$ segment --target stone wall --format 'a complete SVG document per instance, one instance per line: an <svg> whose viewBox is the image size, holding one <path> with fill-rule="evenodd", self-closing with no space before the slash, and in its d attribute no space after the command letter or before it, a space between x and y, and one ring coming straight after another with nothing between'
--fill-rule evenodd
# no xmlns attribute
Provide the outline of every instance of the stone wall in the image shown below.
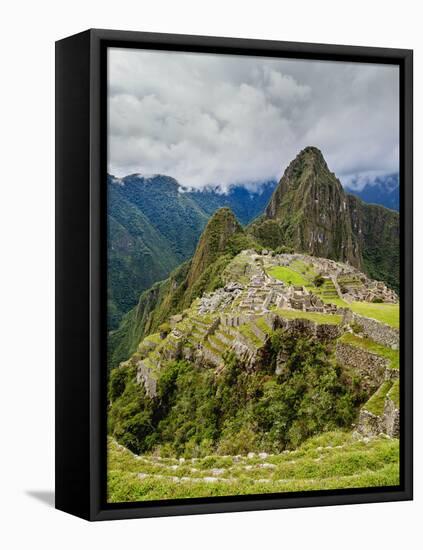
<svg viewBox="0 0 423 550"><path fill-rule="evenodd" d="M150 398L154 398L157 393L157 381L150 368L145 365L143 361L139 361L137 364L137 374L136 378L138 383L143 385L145 389L146 393Z"/></svg>
<svg viewBox="0 0 423 550"><path fill-rule="evenodd" d="M265 339L266 341L267 336L256 324L252 323L251 322L250 327L252 331L257 337L258 339L264 343Z"/></svg>
<svg viewBox="0 0 423 550"><path fill-rule="evenodd" d="M353 316L353 321L362 327L363 335L382 345L395 349L399 349L399 331L397 328L391 327L380 322L354 313Z"/></svg>
<svg viewBox="0 0 423 550"><path fill-rule="evenodd" d="M212 323L207 329L205 333L205 336L212 335L216 331L219 326L221 321L220 318L216 318Z"/></svg>
<svg viewBox="0 0 423 550"><path fill-rule="evenodd" d="M358 423L357 430L361 435L368 437L375 437L384 432L384 427L383 418L374 414L364 408L360 411Z"/></svg>
<svg viewBox="0 0 423 550"><path fill-rule="evenodd" d="M246 348L252 353L256 353L256 348L252 342L241 334L240 332L229 327L228 326L228 331L231 335L235 337L235 340L234 344L239 343Z"/></svg>
<svg viewBox="0 0 423 550"><path fill-rule="evenodd" d="M203 346L201 350L201 356L197 356L200 360L200 365L204 367L203 360L204 360L209 364L213 366L219 366L222 362L222 358L218 355L216 354L208 348L204 346Z"/></svg>
<svg viewBox="0 0 423 550"><path fill-rule="evenodd" d="M388 395L385 400L384 412L383 419L384 433L391 437L399 437L400 415L400 411L395 404Z"/></svg>
<svg viewBox="0 0 423 550"><path fill-rule="evenodd" d="M360 376L361 387L369 394L375 391L385 379L385 372L392 369L388 369L389 361L383 357L354 346L341 342L337 342L336 347L336 359L338 364L347 369L351 369Z"/></svg>
<svg viewBox="0 0 423 550"><path fill-rule="evenodd" d="M341 329L339 325L329 324L320 324L310 320L297 318L295 319L288 319L281 317L279 317L276 322L276 326L283 329L296 334L297 336L315 337L321 341L325 341L338 338L341 334Z"/></svg>
<svg viewBox="0 0 423 550"><path fill-rule="evenodd" d="M399 437L400 419L400 410L388 396L385 398L384 411L382 415L375 415L363 407L360 412L357 428L357 430L361 435L373 437L377 436L383 433L391 437Z"/></svg>

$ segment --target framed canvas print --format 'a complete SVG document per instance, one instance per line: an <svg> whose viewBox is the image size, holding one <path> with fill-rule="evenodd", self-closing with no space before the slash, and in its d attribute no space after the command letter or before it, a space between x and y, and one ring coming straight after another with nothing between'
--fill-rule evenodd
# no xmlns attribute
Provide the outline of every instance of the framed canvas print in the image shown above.
<svg viewBox="0 0 423 550"><path fill-rule="evenodd" d="M412 51L404 50L97 30L89 30L56 43L56 348L56 508L92 520L404 500L412 499Z"/></svg>

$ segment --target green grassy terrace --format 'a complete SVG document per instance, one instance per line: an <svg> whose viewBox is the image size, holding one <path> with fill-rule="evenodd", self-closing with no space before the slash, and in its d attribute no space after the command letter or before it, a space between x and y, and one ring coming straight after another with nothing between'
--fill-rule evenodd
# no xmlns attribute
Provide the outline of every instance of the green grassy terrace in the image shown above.
<svg viewBox="0 0 423 550"><path fill-rule="evenodd" d="M373 414L377 416L381 416L383 414L386 396L387 396L393 385L392 381L385 381L368 401L365 405L364 408Z"/></svg>
<svg viewBox="0 0 423 550"><path fill-rule="evenodd" d="M354 312L367 317L372 318L395 328L399 328L399 304L387 304L385 303L377 304L365 302L352 302L349 306Z"/></svg>
<svg viewBox="0 0 423 550"><path fill-rule="evenodd" d="M271 268L267 271L269 275L283 282L288 285L301 286L306 286L310 284L310 280L300 273L288 267L280 266L276 266Z"/></svg>
<svg viewBox="0 0 423 550"><path fill-rule="evenodd" d="M340 338L340 342L342 342L351 345L376 354L381 356L389 360L389 367L393 369L399 369L399 351L383 346L369 339L360 337L350 333L346 333Z"/></svg>
<svg viewBox="0 0 423 550"><path fill-rule="evenodd" d="M241 334L242 335L250 341L253 345L257 347L261 347L263 343L254 332L251 327L249 323L246 323L239 326L238 329Z"/></svg>
<svg viewBox="0 0 423 550"><path fill-rule="evenodd" d="M274 455L259 455L255 453L249 456L225 456L215 455L190 459L166 458L150 455L136 456L110 439L108 447L108 502L147 501L151 500L265 493L396 485L399 483L399 444L398 439L376 438L367 442L353 438L351 434L344 432L328 432L310 439L296 450Z"/></svg>

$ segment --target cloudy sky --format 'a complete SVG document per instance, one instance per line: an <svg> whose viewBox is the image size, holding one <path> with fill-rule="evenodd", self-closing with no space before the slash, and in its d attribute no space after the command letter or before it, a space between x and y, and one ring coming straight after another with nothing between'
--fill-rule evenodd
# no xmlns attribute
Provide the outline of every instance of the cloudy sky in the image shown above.
<svg viewBox="0 0 423 550"><path fill-rule="evenodd" d="M254 186L263 181L280 178L288 164L303 147L313 145L321 149L331 170L335 172L344 184L371 182L375 177L399 171L399 84L397 67L384 65L296 60L123 49L109 49L109 173L119 177L133 173L170 175L187 187L219 186L224 190L235 184Z"/></svg>

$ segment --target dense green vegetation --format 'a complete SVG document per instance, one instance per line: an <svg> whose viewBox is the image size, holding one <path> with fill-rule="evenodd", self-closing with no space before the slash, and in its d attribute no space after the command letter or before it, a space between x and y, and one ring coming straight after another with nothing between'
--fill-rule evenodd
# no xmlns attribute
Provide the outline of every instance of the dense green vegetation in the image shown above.
<svg viewBox="0 0 423 550"><path fill-rule="evenodd" d="M139 457L120 447L111 438L108 450L108 498L110 502L120 502L212 496L319 490L330 489L387 486L399 485L399 443L397 439L377 438L367 442L353 438L351 434L337 431L325 433L308 440L295 450L276 455L261 456L223 456L212 454L200 459L186 459L183 463L174 458L166 458L149 455Z"/></svg>
<svg viewBox="0 0 423 550"><path fill-rule="evenodd" d="M135 373L133 367L123 367L113 370L110 377L109 397L110 401L109 430L112 436L135 453L144 453L159 449L161 454L177 456L202 456L213 451L223 454L241 454L253 449L275 452L296 447L309 437L324 431L349 426L355 417L361 396L348 386L339 369L332 363L330 349L317 341L291 337L277 330L273 335L266 368L255 372L248 372L231 353L225 357L225 367L217 378L212 370L198 368L184 361L170 362L162 367L158 376L158 398L152 400L146 396L143 388L135 382ZM279 376L274 375L276 358L281 348L289 356Z"/></svg>
<svg viewBox="0 0 423 550"><path fill-rule="evenodd" d="M120 187L109 183L108 202L108 256L107 260L108 292L108 324L110 329L117 326L123 314L133 307L139 299L140 292L150 287L158 280L166 278L171 270L179 264L181 260L174 252L167 240L150 222L146 216L119 193Z"/></svg>
<svg viewBox="0 0 423 550"><path fill-rule="evenodd" d="M262 216L252 224L249 229L251 233L254 237L263 247L275 250L284 242L284 237L280 225L276 221L267 219Z"/></svg>
<svg viewBox="0 0 423 550"><path fill-rule="evenodd" d="M116 367L133 353L144 336L156 330L160 324L166 321L178 304L179 297L183 295L185 287L184 283L190 266L190 262L186 262L173 271L167 280L155 284L150 288L142 293L137 306L130 310L123 318L118 329L108 333L108 368Z"/></svg>
<svg viewBox="0 0 423 550"><path fill-rule="evenodd" d="M373 279L383 281L391 288L399 292L400 249L399 240L399 213L378 205L366 204L358 198L351 195L347 195L349 209L351 213L355 235L359 243L362 253L364 271Z"/></svg>

